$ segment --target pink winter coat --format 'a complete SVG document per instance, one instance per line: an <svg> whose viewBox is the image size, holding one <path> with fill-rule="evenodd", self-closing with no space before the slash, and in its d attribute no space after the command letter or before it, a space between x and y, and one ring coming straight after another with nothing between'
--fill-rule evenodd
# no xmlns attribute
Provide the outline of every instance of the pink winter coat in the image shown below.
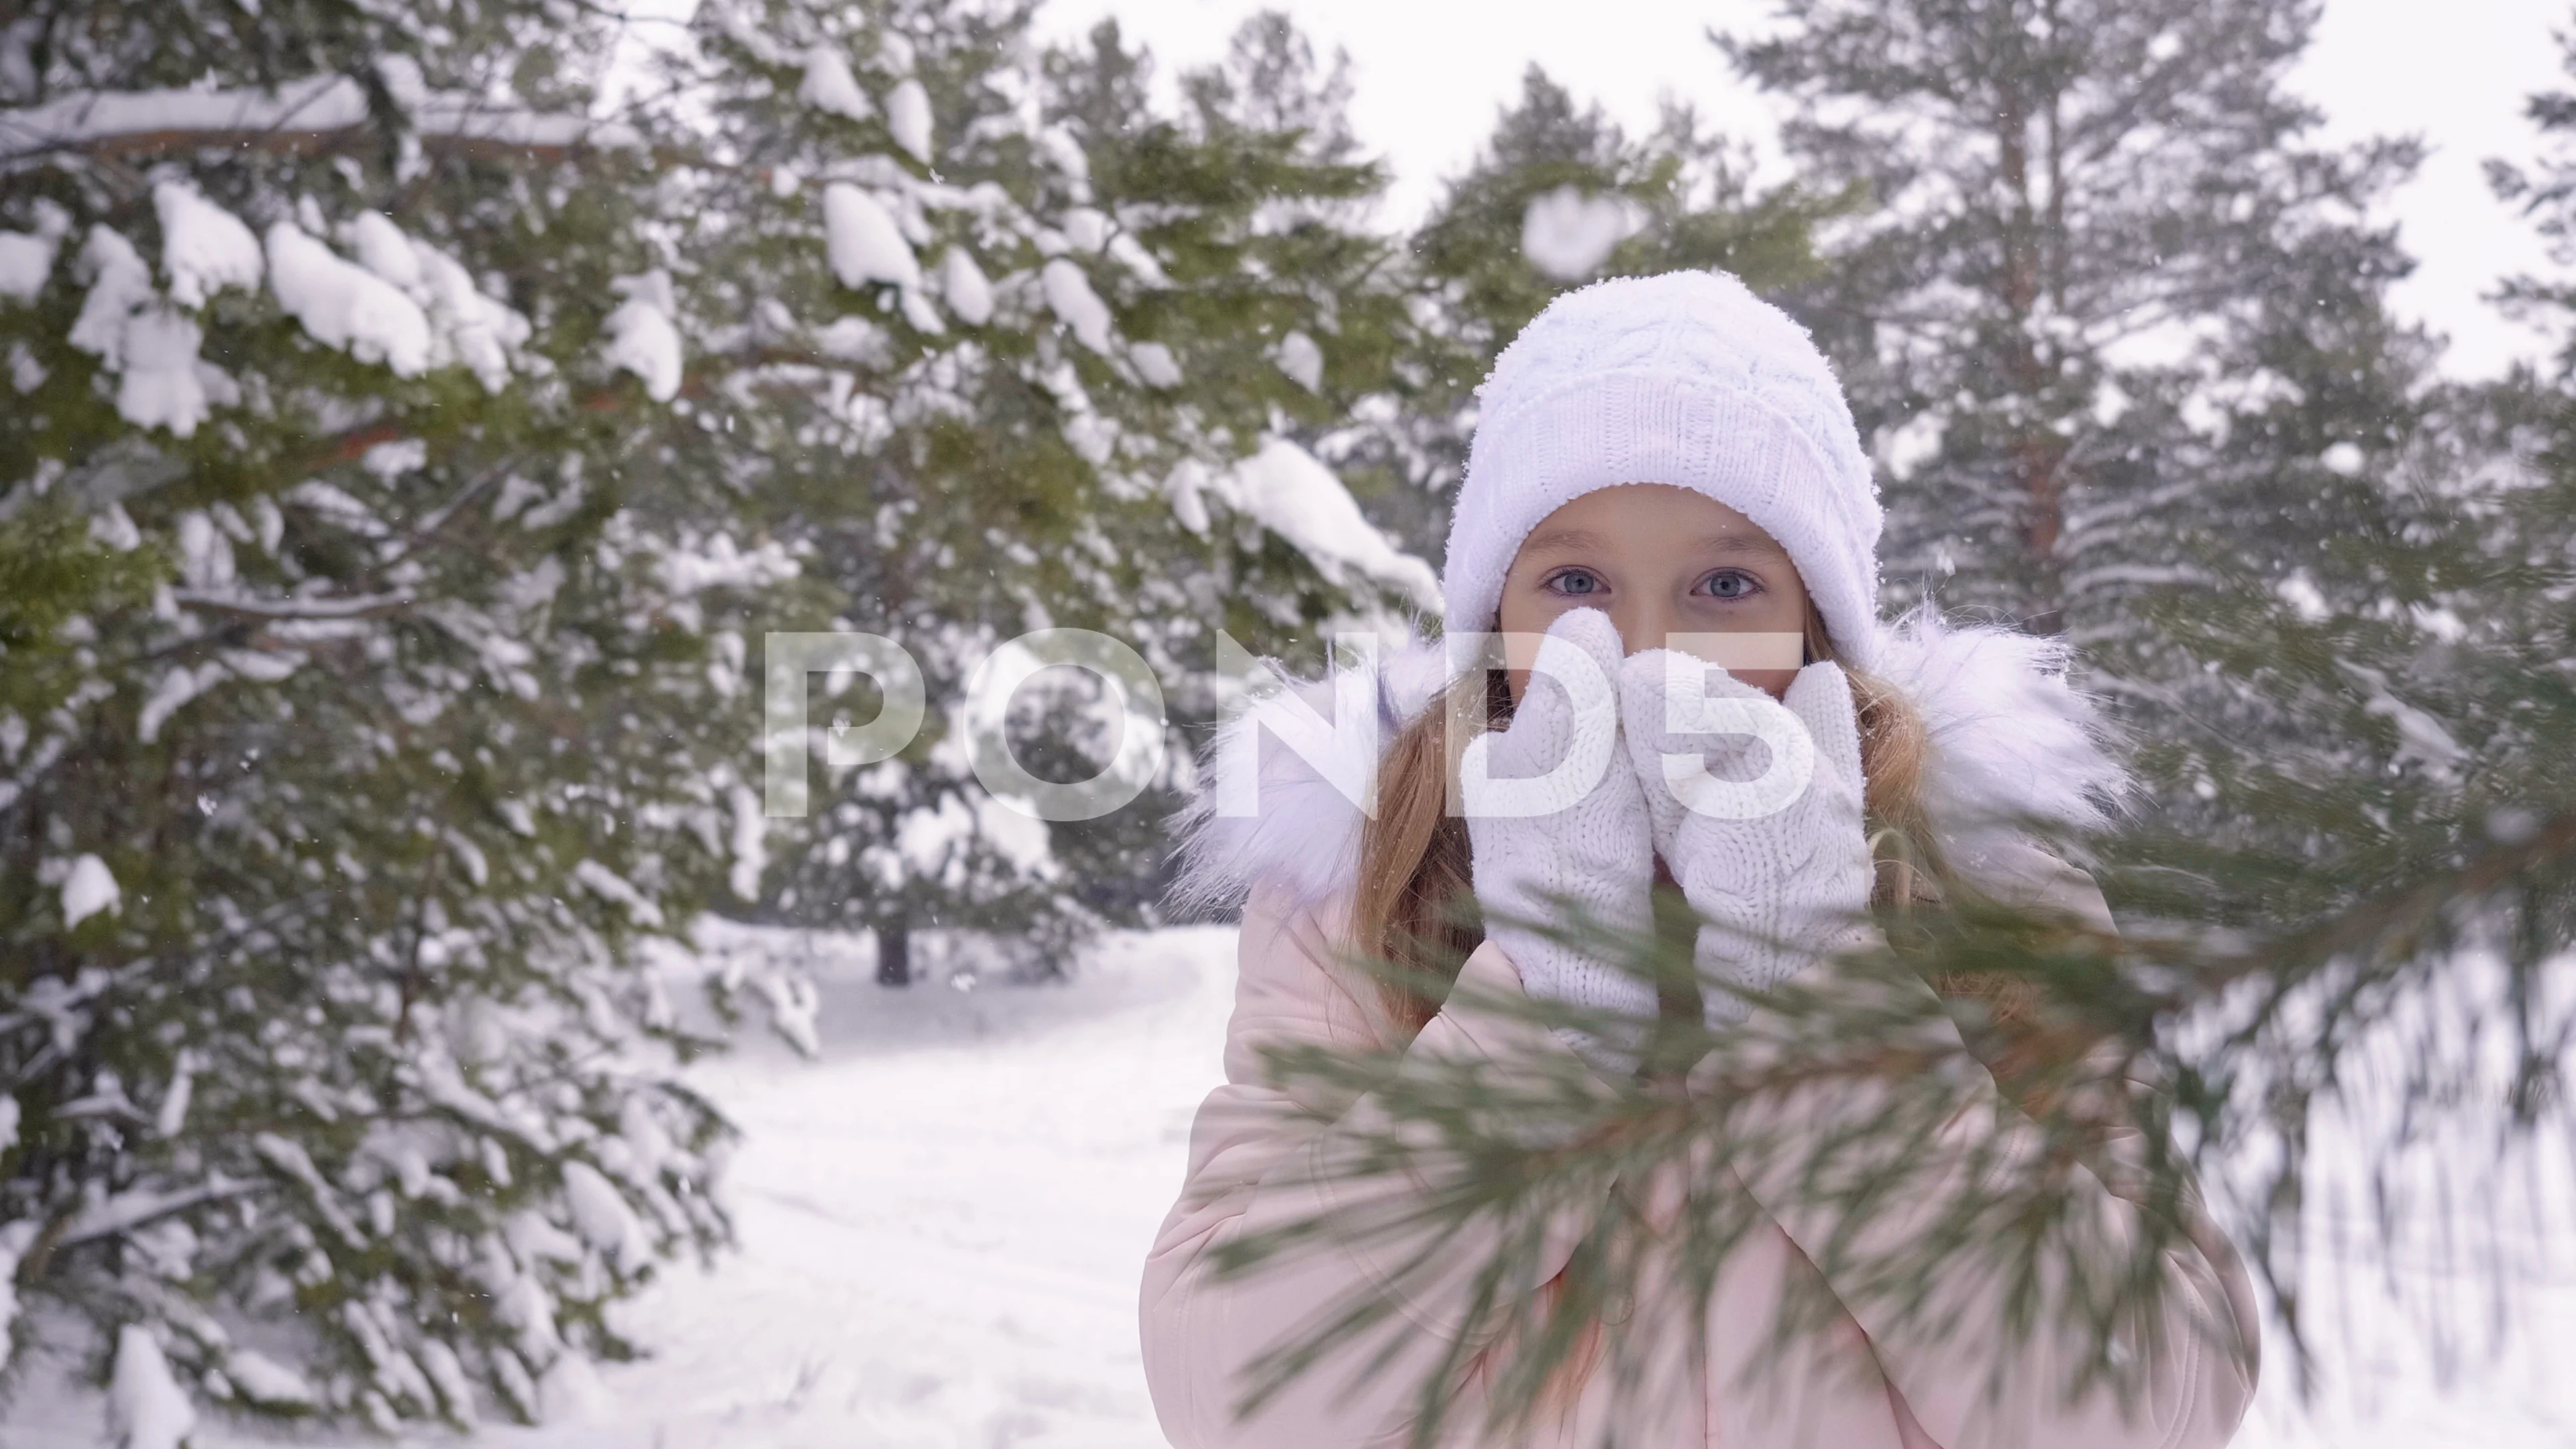
<svg viewBox="0 0 2576 1449"><path fill-rule="evenodd" d="M1807 1250L1820 1247L1833 1226L1787 1201L1727 1258L1706 1308L1706 1353L1689 1363L1689 1326L1614 1306L1606 1333L1636 1335L1664 1392L1615 1394L1606 1367L1586 1378L1570 1409L1535 1444L1592 1449L1612 1430L1632 1449L2001 1449L2206 1449L2229 1440L2253 1394L2256 1312L2245 1272L2212 1224L2193 1221L2185 1244L2166 1253L2172 1311L2194 1319L2160 1335L2130 1413L2105 1393L2068 1404L2058 1392L2060 1360L2043 1337L2019 1342L2001 1399L1987 1393L1995 1350L1979 1343L1908 1344L1873 1332L1870 1309L1843 1312L1837 1329L1783 1354L1768 1339L1780 1293L1791 1275L1815 1275ZM1336 1245L1298 1254L1220 1286L1204 1272L1211 1249L1241 1234L1308 1218L1354 1191L1317 1173L1318 1128L1285 1093L1265 1083L1259 1049L1306 1043L1353 1049L1384 1041L1382 1018L1337 960L1326 922L1339 913L1270 889L1256 892L1243 917L1237 997L1223 1054L1227 1081L1208 1096L1194 1122L1186 1181L1146 1263L1141 1300L1144 1369L1163 1430L1177 1449L1374 1449L1403 1443L1412 1419L1409 1399L1442 1345L1454 1338L1481 1243L1445 1241L1462 1268L1401 1300L1416 1332L1392 1370L1353 1390L1354 1355L1310 1369L1247 1421L1233 1418L1243 1369L1317 1311L1388 1279L1360 1248ZM1461 992L1413 1040L1410 1054L1514 1056L1568 1051L1550 1032L1464 1006ZM1490 942L1465 962L1460 980L1517 993L1516 967ZM1481 1357L1453 1400L1448 1441L1459 1443L1480 1418L1486 1363ZM1669 1184L1649 1184L1633 1196L1650 1221L1670 1222L1676 1200ZM2108 922L2091 882L2074 872L2063 903L2084 916ZM2097 1186L2108 1214L2144 1211ZM1553 1251L1570 1254L1578 1229Z"/></svg>

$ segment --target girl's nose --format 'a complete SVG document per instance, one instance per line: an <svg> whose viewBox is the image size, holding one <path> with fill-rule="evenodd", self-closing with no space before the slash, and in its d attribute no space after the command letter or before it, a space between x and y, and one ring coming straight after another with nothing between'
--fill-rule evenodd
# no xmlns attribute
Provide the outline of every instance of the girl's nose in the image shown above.
<svg viewBox="0 0 2576 1449"><path fill-rule="evenodd" d="M1620 600L1612 612L1612 620L1621 638L1624 654L1632 654L1663 647L1674 626L1671 609L1660 600L1631 597Z"/></svg>

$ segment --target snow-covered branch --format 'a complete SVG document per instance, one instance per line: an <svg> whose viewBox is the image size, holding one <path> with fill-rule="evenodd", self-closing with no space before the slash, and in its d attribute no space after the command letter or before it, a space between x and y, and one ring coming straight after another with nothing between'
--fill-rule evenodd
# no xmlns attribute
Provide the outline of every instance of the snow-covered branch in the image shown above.
<svg viewBox="0 0 2576 1449"><path fill-rule="evenodd" d="M0 162L65 150L120 155L219 148L299 152L326 151L376 126L362 85L348 76L317 76L276 88L195 91L75 92L38 106L0 113ZM635 148L645 144L636 129L618 122L496 105L471 96L430 93L411 104L404 121L425 148L555 157L580 148Z"/></svg>
<svg viewBox="0 0 2576 1449"><path fill-rule="evenodd" d="M190 609L256 620L343 620L379 617L408 609L415 601L413 595L398 593L378 594L339 598L264 598L181 589L171 591L174 602Z"/></svg>

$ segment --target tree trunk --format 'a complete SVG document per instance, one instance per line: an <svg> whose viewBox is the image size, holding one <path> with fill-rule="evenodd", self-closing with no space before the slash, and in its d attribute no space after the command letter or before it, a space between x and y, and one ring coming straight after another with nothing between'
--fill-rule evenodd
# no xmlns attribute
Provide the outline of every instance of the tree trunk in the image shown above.
<svg viewBox="0 0 2576 1449"><path fill-rule="evenodd" d="M907 925L899 923L879 927L876 932L877 953L876 980L879 985L901 987L912 985L909 951L909 931Z"/></svg>

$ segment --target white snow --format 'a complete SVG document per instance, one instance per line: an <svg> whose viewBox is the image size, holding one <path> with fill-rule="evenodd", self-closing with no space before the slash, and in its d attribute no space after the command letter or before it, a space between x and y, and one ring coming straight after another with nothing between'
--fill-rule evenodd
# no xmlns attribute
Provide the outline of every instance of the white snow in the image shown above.
<svg viewBox="0 0 2576 1449"><path fill-rule="evenodd" d="M49 275L58 239L14 231L0 231L0 294L21 302L31 300L40 293Z"/></svg>
<svg viewBox="0 0 2576 1449"><path fill-rule="evenodd" d="M564 1168L565 1199L575 1230L582 1239L624 1268L631 1270L641 1266L648 1251L641 1227L627 1201L602 1173L585 1161L572 1160Z"/></svg>
<svg viewBox="0 0 2576 1449"><path fill-rule="evenodd" d="M481 292L461 263L416 238L412 244L423 271L422 287L429 312L448 353L473 371L489 392L498 392L508 381L511 350L533 335L530 320L504 303Z"/></svg>
<svg viewBox="0 0 2576 1449"><path fill-rule="evenodd" d="M914 328L925 333L940 333L945 331L945 325L921 288L908 287L900 290L897 295L901 313Z"/></svg>
<svg viewBox="0 0 2576 1449"><path fill-rule="evenodd" d="M1047 262L1041 274L1042 289L1050 308L1086 348L1105 356L1112 353L1111 329L1112 319L1108 308L1093 289L1081 266L1060 256Z"/></svg>
<svg viewBox="0 0 2576 1449"><path fill-rule="evenodd" d="M117 405L121 416L138 427L163 427L182 438L190 436L211 410L210 380L229 393L231 380L199 358L202 333L194 322L161 298L139 253L123 235L101 224L93 227L76 262L75 274L90 285L84 304L68 336L70 344L99 358L104 369L118 377Z"/></svg>
<svg viewBox="0 0 2576 1449"><path fill-rule="evenodd" d="M1239 462L1218 486L1219 493L1297 547L1329 581L1346 586L1366 577L1392 589L1425 608L1437 610L1440 595L1437 576L1426 562L1401 551L1361 513L1355 501L1331 469L1294 441L1272 436L1253 455Z"/></svg>
<svg viewBox="0 0 2576 1449"><path fill-rule="evenodd" d="M2277 582L2274 587L2275 594L2291 607L2302 620L2313 623L2330 617L2332 610L2307 572L2303 569L2294 571Z"/></svg>
<svg viewBox="0 0 2576 1449"><path fill-rule="evenodd" d="M232 395L229 378L201 361L202 331L196 323L162 305L145 307L130 318L123 341L117 403L121 417L140 427L167 427L176 437L189 437L210 412L215 396L208 383L219 378L228 401Z"/></svg>
<svg viewBox="0 0 2576 1449"><path fill-rule="evenodd" d="M76 261L75 276L87 282L89 290L68 337L71 346L121 365L124 331L132 313L155 298L149 271L130 241L101 223L92 228Z"/></svg>
<svg viewBox="0 0 2576 1449"><path fill-rule="evenodd" d="M1321 392L1324 361L1320 346L1303 330L1292 330L1281 338L1276 350L1276 363L1285 374L1309 392Z"/></svg>
<svg viewBox="0 0 2576 1449"><path fill-rule="evenodd" d="M20 394L32 392L50 376L50 372L22 339L13 339L10 345L8 357L11 384Z"/></svg>
<svg viewBox="0 0 2576 1449"><path fill-rule="evenodd" d="M360 264L407 293L418 287L422 280L419 260L412 247L411 239L385 214L373 211L362 211L350 222L348 239L353 246Z"/></svg>
<svg viewBox="0 0 2576 1449"><path fill-rule="evenodd" d="M990 793L977 793L974 803L977 828L988 844L1024 878L1053 879L1061 873L1051 854L1051 836L1046 822L1038 816Z"/></svg>
<svg viewBox="0 0 2576 1449"><path fill-rule="evenodd" d="M2319 456L2320 465L2337 474L2348 477L2357 475L2364 466L2365 456L2360 447L2349 441L2338 441L2325 449Z"/></svg>
<svg viewBox="0 0 2576 1449"><path fill-rule="evenodd" d="M140 531L119 503L112 502L92 516L87 530L94 539L119 552L130 552L142 543Z"/></svg>
<svg viewBox="0 0 2576 1449"><path fill-rule="evenodd" d="M846 57L830 43L818 43L805 53L804 74L797 93L797 100L819 110L857 120L867 119L874 114L874 108L859 84Z"/></svg>
<svg viewBox="0 0 2576 1449"><path fill-rule="evenodd" d="M415 237L411 252L421 256L422 288L441 344L438 361L462 361L483 383L485 392L498 392L510 382L510 349L527 341L534 328L513 306L484 295L460 261Z"/></svg>
<svg viewBox="0 0 2576 1449"><path fill-rule="evenodd" d="M154 201L163 236L162 263L173 302L194 308L223 286L256 288L264 268L259 240L243 222L181 181L163 181L154 187Z"/></svg>
<svg viewBox="0 0 2576 1449"><path fill-rule="evenodd" d="M32 232L0 231L0 294L21 301L30 301L40 293L47 280L61 240L69 227L69 215L57 204L41 197L35 204L36 230Z"/></svg>
<svg viewBox="0 0 2576 1449"><path fill-rule="evenodd" d="M1644 225L1644 213L1633 201L1611 194L1588 194L1570 183L1532 198L1524 214L1521 247L1526 258L1545 275L1564 281L1578 281L1590 276L1620 242Z"/></svg>
<svg viewBox="0 0 2576 1449"><path fill-rule="evenodd" d="M309 1383L294 1370L252 1350L235 1348L225 1359L222 1371L242 1397L254 1403L282 1406L299 1406L315 1403L316 1396Z"/></svg>
<svg viewBox="0 0 2576 1449"><path fill-rule="evenodd" d="M177 664L166 670L139 711L137 730L139 739L145 743L154 742L162 725L178 710L228 675L220 662L210 662L197 668Z"/></svg>
<svg viewBox="0 0 2576 1449"><path fill-rule="evenodd" d="M319 342L345 349L362 362L382 362L402 377L418 376L429 366L432 335L428 319L419 305L384 277L346 260L293 222L281 220L268 228L266 246L271 285L281 305Z"/></svg>
<svg viewBox="0 0 2576 1449"><path fill-rule="evenodd" d="M625 1318L643 1326L646 1361L602 1368L591 1424L527 1433L487 1428L475 1447L549 1449L655 1443L674 1449L743 1445L1160 1446L1138 1359L1135 1298L1144 1255L1181 1179L1190 1114L1215 1082L1232 981L1230 928L1116 936L1088 954L1068 986L964 989L973 960L935 937L916 941L916 962L931 978L903 992L872 985L873 952L856 937L730 929L784 960L808 962L821 989L816 1062L764 1041L702 1068L702 1081L747 1134L729 1169L727 1193L744 1245L706 1271L678 1268Z"/></svg>
<svg viewBox="0 0 2576 1449"><path fill-rule="evenodd" d="M643 379L648 396L657 402L667 402L677 395L684 376L682 341L674 316L676 306L672 281L666 271L658 268L643 274L615 279L612 286L625 298L603 323L608 335L604 356L611 366L632 372Z"/></svg>
<svg viewBox="0 0 2576 1449"><path fill-rule="evenodd" d="M968 806L954 795L943 795L935 805L913 809L897 823L893 846L905 869L906 879L937 880L950 876L963 883L963 850L973 839L975 818Z"/></svg>
<svg viewBox="0 0 2576 1449"><path fill-rule="evenodd" d="M918 159L927 162L931 159L933 122L931 106L926 90L918 79L905 78L888 94L886 105L888 126L897 143Z"/></svg>
<svg viewBox="0 0 2576 1449"><path fill-rule="evenodd" d="M183 1127L193 1094L193 1077L196 1059L192 1051L183 1048L178 1055L171 1082L155 1112L154 1131L161 1138L176 1138Z"/></svg>
<svg viewBox="0 0 2576 1449"><path fill-rule="evenodd" d="M849 315L834 320L817 338L818 347L825 355L855 362L871 368L884 368L891 365L894 357L892 337L884 329L863 316Z"/></svg>
<svg viewBox="0 0 2576 1449"><path fill-rule="evenodd" d="M1122 230L1111 236L1107 245L1107 254L1124 265L1151 288L1168 289L1174 285L1161 263L1132 232Z"/></svg>
<svg viewBox="0 0 2576 1449"><path fill-rule="evenodd" d="M1086 206L1068 208L1061 220L1061 231L1069 245L1086 253L1098 252L1105 246L1109 233L1108 217L1097 208Z"/></svg>
<svg viewBox="0 0 2576 1449"><path fill-rule="evenodd" d="M736 785L730 793L732 858L728 878L728 884L738 899L756 901L768 862L767 827L759 794L748 785Z"/></svg>
<svg viewBox="0 0 2576 1449"><path fill-rule="evenodd" d="M273 138L346 131L370 124L366 95L355 78L330 73L283 82L272 89L127 91L123 92L69 91L38 107L0 111L0 130L17 150L32 152L51 145L74 145L127 135L186 131L207 132L210 145L227 133ZM423 93L409 100L410 121L419 134L540 147L573 145L633 147L644 139L633 127L574 114L539 113L497 106L475 93Z"/></svg>
<svg viewBox="0 0 2576 1449"><path fill-rule="evenodd" d="M1175 354L1163 343L1147 341L1134 344L1130 350L1130 357L1141 379L1149 386L1159 389L1167 389L1179 386L1183 379Z"/></svg>
<svg viewBox="0 0 2576 1449"><path fill-rule="evenodd" d="M577 145L592 148L640 148L646 143L643 134L632 126L573 113L542 113L494 105L477 93L444 93L426 96L412 110L412 122L421 134L531 148L559 148Z"/></svg>
<svg viewBox="0 0 2576 1449"><path fill-rule="evenodd" d="M405 438L378 443L371 446L359 458L360 469L386 483L427 467L429 453L427 440L418 438Z"/></svg>
<svg viewBox="0 0 2576 1449"><path fill-rule="evenodd" d="M463 265L434 246L410 236L382 212L362 212L347 226L347 239L357 255L358 265L409 299L428 321L431 335L425 365L434 368L460 362L475 372L488 391L497 392L508 383L512 349L527 340L533 329L527 317L481 291ZM613 313L608 325L613 334L621 324Z"/></svg>
<svg viewBox="0 0 2576 1449"><path fill-rule="evenodd" d="M990 320L994 307L991 285L970 251L960 245L951 245L943 254L940 266L940 288L950 310L968 326L982 326Z"/></svg>
<svg viewBox="0 0 2576 1449"><path fill-rule="evenodd" d="M127 1324L120 1330L108 1397L110 1438L118 1449L179 1449L195 1424L195 1410L171 1373L158 1342L142 1324Z"/></svg>
<svg viewBox="0 0 2576 1449"><path fill-rule="evenodd" d="M96 854L86 853L75 859L61 885L61 905L66 929L72 928L101 911L121 908L121 888L105 863Z"/></svg>
<svg viewBox="0 0 2576 1449"><path fill-rule="evenodd" d="M2397 725L2401 742L2396 756L2400 761L2413 760L2431 767L2444 767L2456 763L2465 752L2433 716L2384 692L2374 696L2364 706L2365 712L2390 718Z"/></svg>
<svg viewBox="0 0 2576 1449"><path fill-rule="evenodd" d="M1879 429L1876 438L1876 458L1888 478L1900 481L1911 478L1921 466L1939 455L1947 432L1948 416L1942 408L1933 408L1918 414L1898 425Z"/></svg>
<svg viewBox="0 0 2576 1449"><path fill-rule="evenodd" d="M498 392L506 385L511 365L510 350L530 338L533 325L518 311L478 290L461 265L423 244L421 250L430 274L429 287L433 297L432 315L456 358L474 372L489 392Z"/></svg>
<svg viewBox="0 0 2576 1449"><path fill-rule="evenodd" d="M65 90L43 106L0 112L0 130L20 153L170 131L197 131L203 144L237 144L237 139L321 137L370 125L365 90L348 75L313 75L272 87L235 90ZM497 105L480 93L418 93L404 98L416 134L526 147L640 147L645 135L621 121L596 121L578 113L547 113ZM383 70L394 70L394 57L386 57Z"/></svg>
<svg viewBox="0 0 2576 1449"><path fill-rule="evenodd" d="M21 1257L39 1229L39 1224L31 1219L0 1226L0 1369L7 1369L13 1355L12 1331L19 1307L13 1283ZM19 1110L16 1098L0 1098L0 1153L15 1145Z"/></svg>
<svg viewBox="0 0 2576 1449"><path fill-rule="evenodd" d="M765 539L749 549L740 548L728 534L718 533L691 547L674 546L657 560L657 572L671 594L684 596L718 588L761 589L796 577L800 570L798 559L783 541Z"/></svg>
<svg viewBox="0 0 2576 1449"><path fill-rule="evenodd" d="M849 182L834 182L826 187L823 200L828 258L835 274L845 287L860 288L872 282L889 282L909 290L921 285L919 262L891 212L873 193Z"/></svg>
<svg viewBox="0 0 2576 1449"><path fill-rule="evenodd" d="M618 905L641 924L658 927L664 919L658 906L629 882L605 865L593 859L586 858L576 863L571 873L574 880L601 898Z"/></svg>
<svg viewBox="0 0 2576 1449"><path fill-rule="evenodd" d="M222 131L313 131L343 129L366 122L366 96L356 81L345 76L323 75L285 83L272 93L256 89L200 91L67 92L43 106L0 113L0 129L6 129L16 145L31 147L48 141L77 142L128 134L181 130Z"/></svg>

